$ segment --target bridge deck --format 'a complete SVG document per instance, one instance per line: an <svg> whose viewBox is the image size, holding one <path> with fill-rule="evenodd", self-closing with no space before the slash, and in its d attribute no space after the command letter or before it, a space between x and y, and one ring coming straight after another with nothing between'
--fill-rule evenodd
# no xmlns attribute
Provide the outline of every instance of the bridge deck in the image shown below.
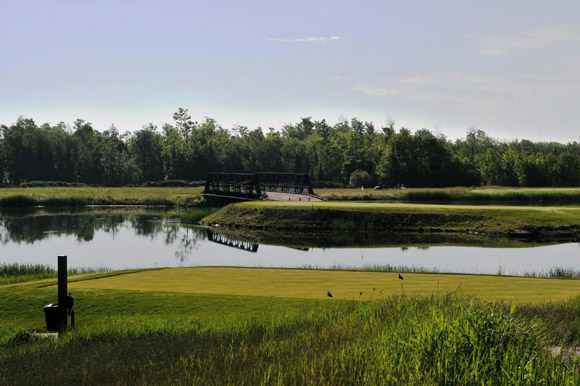
<svg viewBox="0 0 580 386"><path fill-rule="evenodd" d="M313 201L311 202L317 201L321 201L321 199L315 196L304 194L285 193L277 192L266 192L265 200L272 201L306 201L304 202Z"/></svg>

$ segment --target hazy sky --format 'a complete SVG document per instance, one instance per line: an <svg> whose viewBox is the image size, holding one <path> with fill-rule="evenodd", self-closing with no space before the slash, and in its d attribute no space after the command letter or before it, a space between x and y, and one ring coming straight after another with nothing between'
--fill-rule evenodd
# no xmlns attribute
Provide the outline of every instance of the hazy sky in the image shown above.
<svg viewBox="0 0 580 386"><path fill-rule="evenodd" d="M85 119L103 131L113 122L120 131L135 130L147 123L171 122L177 107L186 107L197 121L208 115L228 129L236 124L277 128L306 116L334 123L343 118L371 120L380 127L390 115L398 127L427 128L453 138L463 136L469 127L481 128L494 137L568 141L580 140L578 117L580 97L580 1L511 0L491 1L300 1L212 1L142 0L54 1L0 0L0 124L11 124L21 115L33 118L39 123Z"/></svg>

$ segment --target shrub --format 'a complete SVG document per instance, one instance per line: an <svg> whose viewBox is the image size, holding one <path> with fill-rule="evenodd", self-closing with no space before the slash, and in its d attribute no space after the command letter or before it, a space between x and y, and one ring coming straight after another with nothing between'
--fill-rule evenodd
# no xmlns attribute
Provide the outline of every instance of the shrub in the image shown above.
<svg viewBox="0 0 580 386"><path fill-rule="evenodd" d="M143 184L144 187L188 187L190 183L186 180L165 180L163 181L148 181Z"/></svg>
<svg viewBox="0 0 580 386"><path fill-rule="evenodd" d="M317 181L312 183L313 187L316 188L332 188L337 189L346 187L344 185L344 184L338 182L332 181Z"/></svg>
<svg viewBox="0 0 580 386"><path fill-rule="evenodd" d="M11 196L0 198L0 207L7 207L11 208L28 207L37 206L39 203L34 197L21 195L14 195L16 196Z"/></svg>
<svg viewBox="0 0 580 386"><path fill-rule="evenodd" d="M349 186L352 187L370 186L372 182L372 181L368 172L361 170L355 170L351 175L349 181Z"/></svg>

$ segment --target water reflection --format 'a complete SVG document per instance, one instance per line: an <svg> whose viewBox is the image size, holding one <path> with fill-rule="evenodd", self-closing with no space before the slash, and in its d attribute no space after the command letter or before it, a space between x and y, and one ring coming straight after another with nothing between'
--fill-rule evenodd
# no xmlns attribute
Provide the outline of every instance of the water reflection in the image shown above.
<svg viewBox="0 0 580 386"><path fill-rule="evenodd" d="M10 217L3 217L0 221L0 239L2 244L13 243L33 243L37 241L47 239L51 237L63 235L74 235L78 241L82 241L89 242L94 238L95 232L100 230L110 233L117 233L122 224L126 220L125 216L117 215L113 215L105 217L99 217L83 215L38 215L40 216Z"/></svg>
<svg viewBox="0 0 580 386"><path fill-rule="evenodd" d="M82 251L83 256L100 255L99 259L90 258L90 263L85 265L103 265L102 254L109 255L114 244L117 256L135 255L127 260L140 260L137 265L126 264L121 267L144 266L151 266L146 263L148 251L143 250L144 238L158 247L159 243L172 250L175 260L180 264L187 263L192 257L199 243L206 238L205 230L198 228L182 228L177 212L116 209L81 209L62 212L49 211L0 213L0 241L3 245L0 263L13 260L21 261L31 255L44 262L46 256L38 256L41 245L47 249L58 248L63 252L74 251ZM174 265L155 261L152 265ZM119 267L117 263L113 267Z"/></svg>
<svg viewBox="0 0 580 386"><path fill-rule="evenodd" d="M259 245L241 240L233 239L223 234L214 231L210 229L206 229L208 240L212 241L212 242L250 252L257 253Z"/></svg>
<svg viewBox="0 0 580 386"><path fill-rule="evenodd" d="M74 267L106 266L113 269L176 266L232 266L297 267L311 266L326 268L335 266L352 267L391 265L413 266L455 272L497 273L499 267L506 273L544 270L555 266L580 268L579 245L574 243L550 245L554 240L543 243L534 240L494 239L471 235L453 234L349 234L240 231L218 228L185 227L180 224L178 212L117 209L98 209L61 212L48 211L0 214L0 237L1 245L0 263L37 263L54 265L58 254L69 255L69 264Z"/></svg>

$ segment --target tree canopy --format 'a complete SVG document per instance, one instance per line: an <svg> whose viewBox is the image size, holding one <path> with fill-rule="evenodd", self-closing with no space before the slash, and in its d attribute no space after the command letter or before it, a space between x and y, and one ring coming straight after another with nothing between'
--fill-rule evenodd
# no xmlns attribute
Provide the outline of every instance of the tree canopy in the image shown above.
<svg viewBox="0 0 580 386"><path fill-rule="evenodd" d="M534 142L527 140L500 141L489 137L483 130L469 130L464 138L453 141L424 129L413 132L405 128L396 130L392 121L377 130L373 123L354 119L330 125L324 120L316 121L308 117L277 130L252 129L242 126L226 129L209 117L199 122L193 120L186 109L180 108L173 116L173 122L164 124L160 129L151 123L136 131L121 134L114 125L103 131L96 130L91 123L78 119L70 127L63 123L38 125L33 119L21 117L13 125L0 125L0 170L3 186L11 186L33 180L79 182L96 185L117 186L170 179L203 180L209 171L223 172L244 171L305 172L322 185L326 182L344 186L369 185L430 187L468 185L539 186L580 186L580 147L579 143Z"/></svg>

